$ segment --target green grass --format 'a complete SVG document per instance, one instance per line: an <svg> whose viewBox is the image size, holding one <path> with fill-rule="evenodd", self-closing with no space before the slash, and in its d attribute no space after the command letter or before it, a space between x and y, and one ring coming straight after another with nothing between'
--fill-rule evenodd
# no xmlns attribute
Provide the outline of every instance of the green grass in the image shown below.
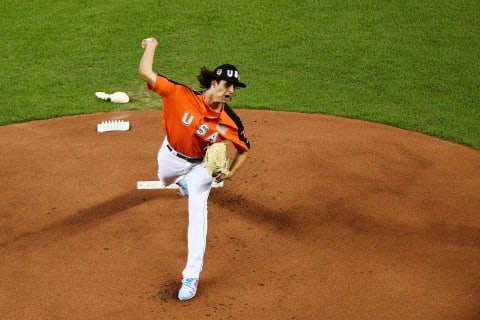
<svg viewBox="0 0 480 320"><path fill-rule="evenodd" d="M480 149L480 4L477 0L401 1L359 1L309 0L294 2L284 0L248 1L131 1L19 1L5 0L0 6L0 48L2 52L0 90L0 125L31 120L86 113L157 108L161 105L145 88L137 73L138 63L142 53L140 42L143 37L155 36L160 42L155 61L155 69L173 79L197 87L196 76L201 66L213 67L226 62L236 64L249 88L239 91L232 105L236 107L330 114L382 123L420 132ZM95 91L125 91L131 96L131 104L117 105L96 100Z"/></svg>

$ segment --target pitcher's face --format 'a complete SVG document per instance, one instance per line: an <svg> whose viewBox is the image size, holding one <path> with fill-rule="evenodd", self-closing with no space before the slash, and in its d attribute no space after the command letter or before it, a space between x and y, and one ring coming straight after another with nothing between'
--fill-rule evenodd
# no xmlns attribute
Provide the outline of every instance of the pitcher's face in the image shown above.
<svg viewBox="0 0 480 320"><path fill-rule="evenodd" d="M228 82L224 80L220 80L219 82L215 81L211 88L214 91L212 91L215 101L216 102L225 103L231 100L235 92L236 86L232 83Z"/></svg>

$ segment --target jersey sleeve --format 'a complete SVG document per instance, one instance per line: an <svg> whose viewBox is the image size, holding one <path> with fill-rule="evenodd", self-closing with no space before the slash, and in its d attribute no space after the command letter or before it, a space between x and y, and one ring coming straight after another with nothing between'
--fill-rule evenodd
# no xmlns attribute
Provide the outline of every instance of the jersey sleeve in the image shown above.
<svg viewBox="0 0 480 320"><path fill-rule="evenodd" d="M152 87L151 85L147 83L147 89L157 93L163 97L165 97L171 94L175 91L175 84L172 82L167 78L157 73L157 77L154 85Z"/></svg>
<svg viewBox="0 0 480 320"><path fill-rule="evenodd" d="M226 137L226 139L231 141L234 145L236 149L246 152L250 151L250 142L246 136L245 129L241 120L235 112L228 105L224 105L224 110L231 122L233 122L233 128L235 128L229 137Z"/></svg>

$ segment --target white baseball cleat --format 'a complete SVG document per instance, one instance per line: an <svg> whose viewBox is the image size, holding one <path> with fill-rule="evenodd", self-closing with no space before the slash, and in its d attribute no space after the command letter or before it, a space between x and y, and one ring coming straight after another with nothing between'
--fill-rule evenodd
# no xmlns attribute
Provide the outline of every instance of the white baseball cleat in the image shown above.
<svg viewBox="0 0 480 320"><path fill-rule="evenodd" d="M124 92L115 92L112 94L108 94L104 92L96 92L95 94L97 98L101 99L102 100L109 100L114 103L128 103L129 101L129 96Z"/></svg>
<svg viewBox="0 0 480 320"><path fill-rule="evenodd" d="M182 280L182 286L178 294L178 299L183 301L192 299L196 294L198 285L198 279L196 278L186 278Z"/></svg>

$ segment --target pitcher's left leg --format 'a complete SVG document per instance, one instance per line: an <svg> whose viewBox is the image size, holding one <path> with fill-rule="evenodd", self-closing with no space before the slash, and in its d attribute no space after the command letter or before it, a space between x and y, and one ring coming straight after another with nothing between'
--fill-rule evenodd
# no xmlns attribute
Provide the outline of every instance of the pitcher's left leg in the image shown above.
<svg viewBox="0 0 480 320"><path fill-rule="evenodd" d="M196 278L198 279L203 266L204 255L206 246L206 241L208 225L208 217L207 202L211 188L212 178L202 164L200 164L193 167L187 174L185 178L188 186L189 195L188 204L189 221L188 226L188 254L186 266L182 273L184 278Z"/></svg>
<svg viewBox="0 0 480 320"><path fill-rule="evenodd" d="M189 190L188 209L189 213L188 234L188 253L186 266L182 273L183 277L182 282L182 286L179 291L178 296L179 300L188 300L192 298L196 295L200 273L202 270L206 243L208 220L207 202L211 187L212 179L208 174L202 164L194 166L186 175L185 180Z"/></svg>

